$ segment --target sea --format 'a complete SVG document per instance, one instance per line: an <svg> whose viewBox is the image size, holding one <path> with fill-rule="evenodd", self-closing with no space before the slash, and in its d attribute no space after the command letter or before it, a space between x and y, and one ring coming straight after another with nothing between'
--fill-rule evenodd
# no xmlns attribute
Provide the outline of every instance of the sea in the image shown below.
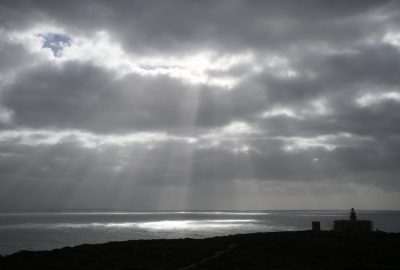
<svg viewBox="0 0 400 270"><path fill-rule="evenodd" d="M22 250L48 250L68 246L140 239L165 239L188 238L203 238L235 234L284 231L311 230L311 221L321 221L321 229L328 230L332 229L334 219L349 219L349 211L298 211L173 211L151 212L65 212L21 213L0 213L0 255L7 255ZM400 232L400 211L357 211L358 218L373 221L375 230L390 232Z"/></svg>

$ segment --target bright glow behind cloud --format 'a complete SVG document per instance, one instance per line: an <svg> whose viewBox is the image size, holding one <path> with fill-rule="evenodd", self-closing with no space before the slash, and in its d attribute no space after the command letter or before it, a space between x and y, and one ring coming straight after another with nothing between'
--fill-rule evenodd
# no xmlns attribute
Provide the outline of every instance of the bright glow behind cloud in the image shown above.
<svg viewBox="0 0 400 270"><path fill-rule="evenodd" d="M378 104L385 101L390 101L399 102L400 104L400 93L396 92L389 92L385 93L380 93L378 94L368 93L361 96L356 99L357 104L362 107L366 107Z"/></svg>
<svg viewBox="0 0 400 270"><path fill-rule="evenodd" d="M9 36L14 42L22 44L27 47L30 52L42 55L44 59L61 64L70 61L89 61L100 67L106 68L114 71L120 78L131 73L139 74L143 76L152 76L165 75L192 84L204 84L229 89L236 85L242 78L238 76L227 75L222 74L234 66L245 64L250 64L254 62L254 55L248 51L236 54L226 54L222 55L210 50L208 51L202 51L189 55L166 55L150 56L127 53L117 41L113 40L111 36L105 31L100 31L95 33L91 36L78 36L70 35L64 30L60 28L47 25L40 25L25 31L9 33ZM51 51L54 49L43 45L47 43L46 36L50 35L57 36L63 36L71 40L67 46L60 46L56 54ZM258 69L251 69L248 73L260 71ZM214 75L219 72L223 73L219 75Z"/></svg>

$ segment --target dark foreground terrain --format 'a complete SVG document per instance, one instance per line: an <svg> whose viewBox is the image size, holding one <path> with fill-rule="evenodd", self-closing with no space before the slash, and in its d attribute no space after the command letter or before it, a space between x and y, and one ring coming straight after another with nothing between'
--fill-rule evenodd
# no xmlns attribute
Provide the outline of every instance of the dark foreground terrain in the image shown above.
<svg viewBox="0 0 400 270"><path fill-rule="evenodd" d="M284 232L238 235L197 240L191 239L163 240L137 240L91 245L82 245L74 247L67 247L50 251L39 251L33 252L23 251L0 258L0 269L86 269L230 269L400 269L400 233L385 233L381 232L365 233L343 233L325 232L315 233L308 231L299 232Z"/></svg>

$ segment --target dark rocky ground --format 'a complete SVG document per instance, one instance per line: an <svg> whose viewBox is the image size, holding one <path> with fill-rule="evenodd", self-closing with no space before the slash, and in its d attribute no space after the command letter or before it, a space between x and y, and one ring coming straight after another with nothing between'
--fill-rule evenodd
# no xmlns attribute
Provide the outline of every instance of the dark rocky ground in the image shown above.
<svg viewBox="0 0 400 270"><path fill-rule="evenodd" d="M286 232L247 234L197 240L191 239L163 240L137 240L91 245L82 245L74 247L67 247L50 251L23 251L0 258L0 269L55 269L183 269L348 269L400 269L400 233L386 233L382 232L364 233L343 233L325 232L315 233L308 231Z"/></svg>

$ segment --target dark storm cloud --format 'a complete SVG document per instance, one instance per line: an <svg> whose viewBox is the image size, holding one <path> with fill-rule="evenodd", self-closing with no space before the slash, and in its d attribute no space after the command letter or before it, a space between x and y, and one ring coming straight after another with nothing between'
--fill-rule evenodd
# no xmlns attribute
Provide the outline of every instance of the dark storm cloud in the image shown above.
<svg viewBox="0 0 400 270"><path fill-rule="evenodd" d="M282 116L265 119L259 125L266 129L266 133L272 136L296 136L311 137L315 136L342 133L347 133L362 136L369 136L377 138L389 136L393 134L399 134L400 131L398 123L400 119L400 102L388 100L374 106L366 107L360 107L353 103L347 104L340 104L336 107L334 112L330 114L319 116L308 116L303 119L299 119Z"/></svg>
<svg viewBox="0 0 400 270"><path fill-rule="evenodd" d="M21 44L17 44L13 43L6 39L2 39L0 42L0 73L5 74L8 72L12 71L17 68L26 63L26 60L30 59L32 60L33 58L25 49Z"/></svg>
<svg viewBox="0 0 400 270"><path fill-rule="evenodd" d="M248 115L254 114L263 104L262 97L238 89L231 92L221 91L207 87L200 87L185 85L176 80L163 76L155 78L136 75L129 75L122 79L116 79L113 74L103 69L79 63L67 63L61 67L49 65L40 66L21 74L18 81L6 88L3 94L3 104L15 112L15 125L36 128L66 128L105 132L120 132L147 130L163 130L171 128L212 127L229 124L232 120L244 118Z"/></svg>
<svg viewBox="0 0 400 270"><path fill-rule="evenodd" d="M349 84L360 83L368 83L381 85L385 86L390 85L398 86L399 80L398 75L400 71L400 52L398 48L387 44L377 44L373 45L358 47L354 53L345 54L341 54L323 59L321 65L324 69L319 69L323 78L330 82L351 83Z"/></svg>
<svg viewBox="0 0 400 270"><path fill-rule="evenodd" d="M399 4L394 1L301 1L170 1L3 1L0 5L0 175L0 204L5 208L36 206L70 207L79 205L93 207L141 205L145 208L157 208L157 200L164 197L172 206L175 195L200 192L194 198L209 198L225 205L228 195L214 194L213 185L220 185L217 192L230 194L236 181L264 183L299 183L298 191L304 192L306 185L322 183L375 187L386 192L399 192L398 176L400 157L400 90L400 35ZM203 71L201 61L180 62L185 57L196 56L205 57L205 52L211 52L210 62ZM67 49L63 43L53 47L46 44L48 36L68 39ZM219 85L211 79L226 79L234 82L229 88ZM239 59L234 65L220 59ZM200 83L190 81L191 77L202 78ZM102 44L98 32L106 33ZM128 139L133 134L142 140ZM212 60L224 63L212 66ZM102 50L97 50L96 46L107 46ZM87 199L88 192L95 195Z"/></svg>
<svg viewBox="0 0 400 270"><path fill-rule="evenodd" d="M251 84L256 84L261 88L263 88L271 104L288 104L295 107L297 102L303 105L311 99L316 99L320 97L326 97L330 99L342 94L348 97L354 97L353 95L371 91L382 92L393 87L397 87L400 81L398 74L400 73L400 52L399 48L388 44L372 44L368 45L350 47L353 52L346 52L347 48L343 48L343 51L334 53L333 55L307 52L301 56L297 56L293 64L294 69L306 74L291 78L287 78L277 77L274 73L268 70L251 78ZM314 75L306 75L310 73Z"/></svg>
<svg viewBox="0 0 400 270"><path fill-rule="evenodd" d="M190 50L215 46L222 49L229 48L233 49L254 48L266 49L295 43L330 42L341 44L356 40L372 33L376 30L381 30L385 24L371 22L368 15L380 14L384 12L393 12L398 5L390 1L353 1L349 2L313 1L306 1L300 5L294 1L254 1L250 2L243 1L152 1L148 3L143 1L84 1L71 1L63 3L57 3L53 1L5 1L2 7L6 25L10 27L29 24L30 21L53 20L73 31L82 32L90 32L98 30L106 30L118 39L123 41L127 48L132 49L161 51L170 50Z"/></svg>

